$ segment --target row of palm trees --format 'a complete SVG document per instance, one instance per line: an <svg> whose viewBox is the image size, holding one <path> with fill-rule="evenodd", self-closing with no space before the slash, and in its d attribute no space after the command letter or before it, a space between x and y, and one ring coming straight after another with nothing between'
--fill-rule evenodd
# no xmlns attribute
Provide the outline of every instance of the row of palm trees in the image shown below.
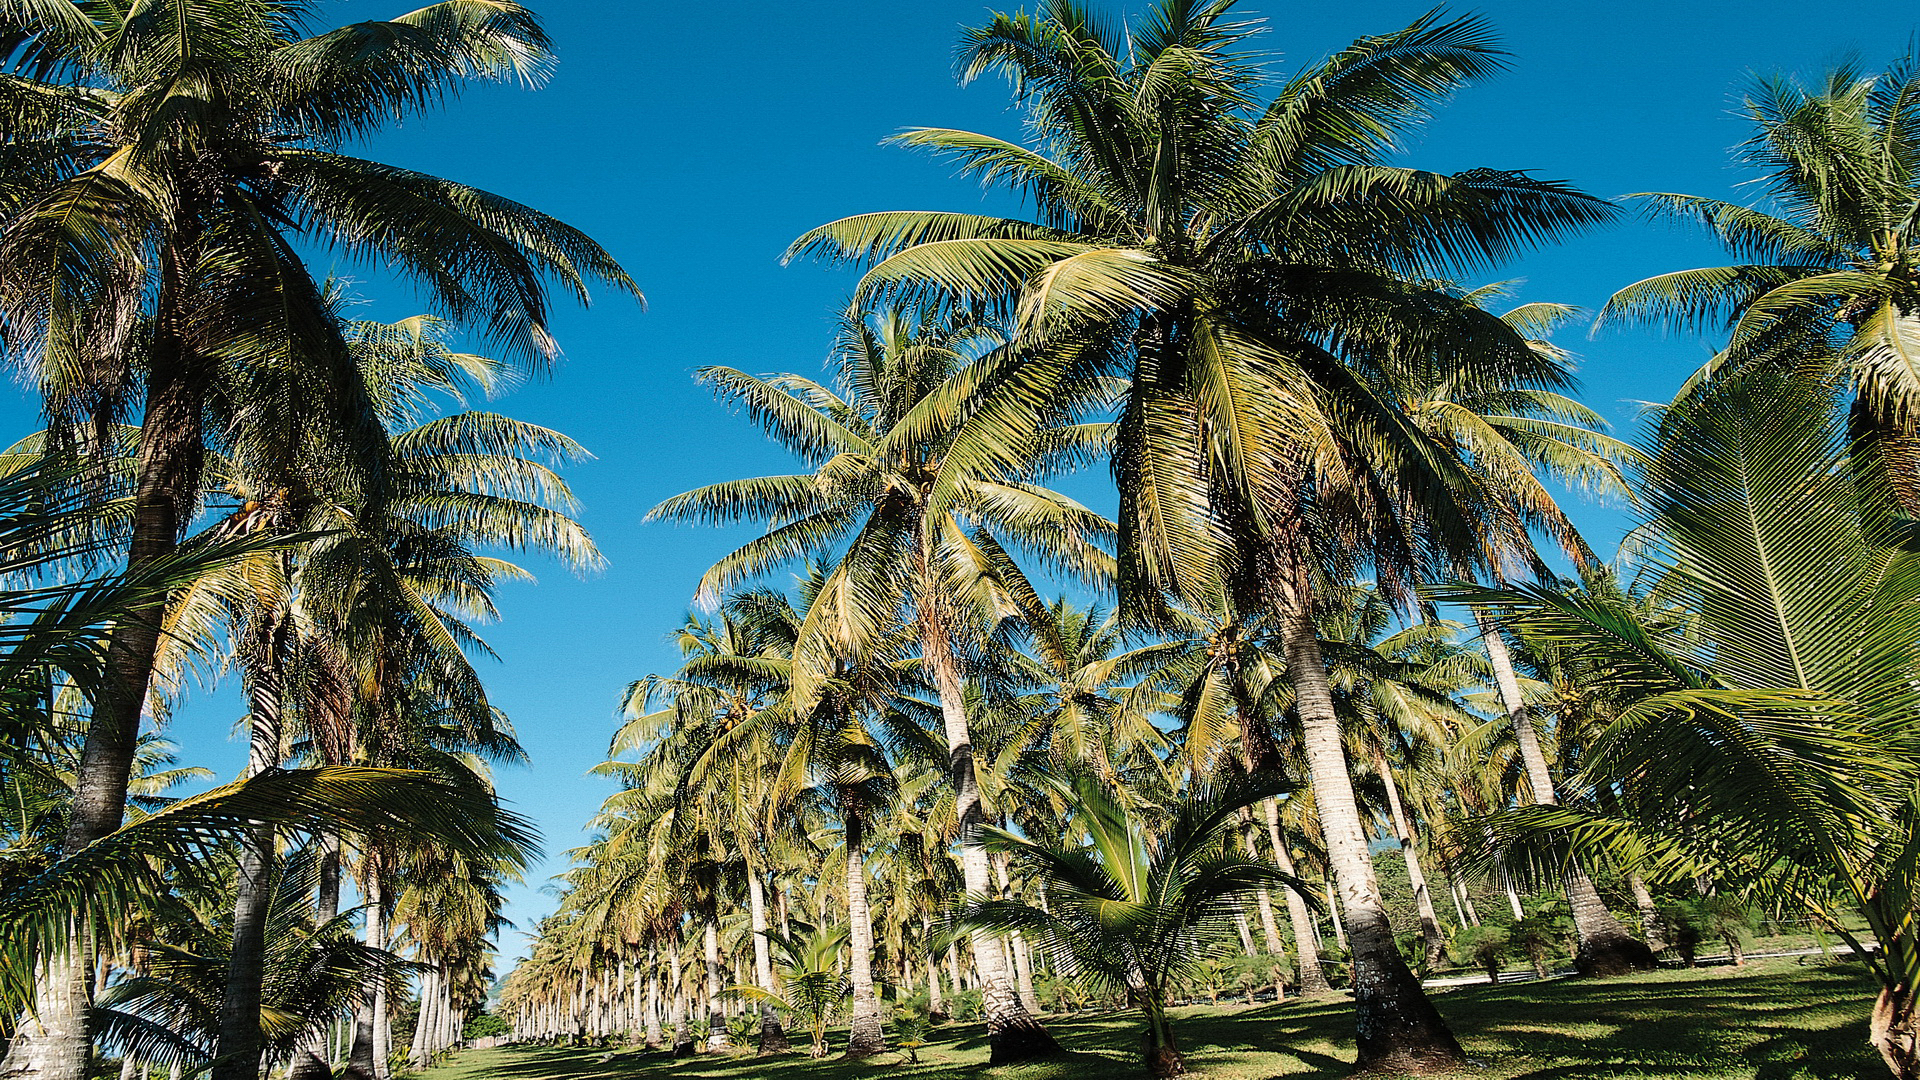
<svg viewBox="0 0 1920 1080"><path fill-rule="evenodd" d="M483 190L349 155L353 141L445 101L476 80L540 82L553 59L538 17L511 1L442 0L401 16L314 34L324 5L304 0L118 5L79 0L24 0L0 13L0 351L42 398L46 430L10 450L9 603L24 629L7 643L8 734L0 766L9 794L7 899L0 903L0 1023L7 1075L81 1080L95 1052L120 1053L125 1076L150 1064L251 1080L271 1061L305 1077L329 1074L327 1031L351 1015L351 1072L369 1080L387 1074L393 996L417 981L422 1005L411 1051L419 1063L458 1038L463 1011L484 997L501 890L532 852L532 830L494 797L486 765L521 753L474 667L497 585L526 575L499 552L542 552L584 569L600 559L555 468L582 451L562 435L465 404L552 360L550 288L585 299L589 283L632 294L634 285L602 248L566 224ZM152 731L196 677L233 676L245 690L250 755L239 782L178 802L161 801ZM314 275L301 256L316 249L397 272L422 287L435 314L384 325L346 318L342 290ZM456 351L453 331L476 331L501 360Z"/></svg>
<svg viewBox="0 0 1920 1080"><path fill-rule="evenodd" d="M569 978L644 948L676 965L683 934L704 938L706 999L720 1024L726 967L718 942L729 873L745 878L758 990L769 997L764 864L807 792L841 833L853 1053L880 1044L864 854L877 806L910 806L922 839L883 876L911 876L955 847L959 872L930 905L967 947L995 1063L1054 1049L1019 988L1037 923L1002 908L1013 869L994 849L1023 850L1036 883L1053 862L1101 858L1096 805L1159 807L1119 830L1150 850L1178 792L1230 774L1299 782L1350 958L1360 1069L1421 1071L1461 1065L1462 1050L1397 947L1369 854L1373 829L1355 778L1374 773L1396 838L1423 831L1469 876L1545 868L1563 885L1579 935L1576 966L1595 976L1651 967L1652 951L1606 910L1593 874L1615 873L1643 912L1657 883L1697 877L1803 907L1835 926L1857 907L1879 941L1875 1042L1897 1076L1916 1070L1911 865L1915 823L1904 524L1913 500L1908 364L1914 348L1920 151L1913 72L1837 70L1816 88L1763 80L1748 99L1755 133L1742 157L1771 183L1767 211L1669 194L1641 197L1652 212L1700 218L1750 264L1666 275L1623 288L1601 317L1729 327L1727 345L1634 448L1608 438L1574 400L1566 356L1540 340L1567 308L1487 309L1495 297L1447 283L1621 215L1619 206L1519 172L1483 168L1444 176L1387 163L1434 103L1502 63L1485 21L1436 11L1273 84L1253 63L1231 3L1165 0L1127 26L1059 0L965 32L961 76L1005 75L1028 124L1024 143L941 128L896 137L1024 197L1029 218L907 211L860 214L807 232L788 252L861 269L833 383L708 368L700 376L798 458L806 472L712 484L661 503L656 518L768 526L707 573L698 595L726 616L690 626L685 669L638 685L617 751L635 750L564 905L513 984L530 1031L569 1031ZM1028 571L1043 567L1115 598L1106 680L1088 689ZM1629 494L1642 516L1628 583L1606 575L1553 499L1557 482ZM1518 783L1488 788L1420 760L1419 726L1473 715L1510 734ZM1119 494L1113 525L1040 483L1051 474L1104 458ZM1380 605L1412 617L1390 644L1345 631L1344 596L1364 579ZM1008 755L1036 755L1076 799L996 783ZM1242 840L1266 883L1294 880L1301 852L1277 829L1266 853ZM1059 701L1058 713L1018 713L1001 744L983 739L988 718L1024 693ZM1475 654L1432 622L1435 601L1464 605L1486 650ZM738 587L770 570L807 559L798 596ZM1439 938L1431 875L1408 860L1428 947ZM1139 951L1124 984L1143 1003L1159 985ZM1425 662L1449 651L1467 697ZM1550 555L1581 571L1571 584L1548 573ZM1150 1010L1149 1046L1172 1048Z"/></svg>

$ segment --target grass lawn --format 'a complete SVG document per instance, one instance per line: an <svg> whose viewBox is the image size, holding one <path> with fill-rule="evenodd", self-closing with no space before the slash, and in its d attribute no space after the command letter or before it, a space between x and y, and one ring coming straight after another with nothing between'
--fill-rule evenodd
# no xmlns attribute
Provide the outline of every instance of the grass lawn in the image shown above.
<svg viewBox="0 0 1920 1080"><path fill-rule="evenodd" d="M1460 987L1440 994L1439 1003L1477 1067L1466 1074L1496 1080L1569 1080L1592 1077L1793 1079L1884 1078L1885 1070L1864 1040L1874 987L1859 966L1810 966L1779 960L1597 981L1567 980L1534 985ZM915 1067L891 1052L858 1067L830 1059L705 1056L681 1062L635 1049L522 1048L470 1051L425 1075L422 1080L572 1080L583 1078L738 1080L850 1080L857 1077L1020 1080L1129 1080L1147 1075L1138 1063L1136 1024L1130 1016L1106 1015L1047 1020L1069 1054L1043 1063L986 1070L983 1033L973 1026L940 1028ZM1350 1006L1344 997L1249 1007L1185 1008L1175 1015L1190 1070L1203 1080L1249 1080L1271 1077L1343 1077L1353 1057Z"/></svg>

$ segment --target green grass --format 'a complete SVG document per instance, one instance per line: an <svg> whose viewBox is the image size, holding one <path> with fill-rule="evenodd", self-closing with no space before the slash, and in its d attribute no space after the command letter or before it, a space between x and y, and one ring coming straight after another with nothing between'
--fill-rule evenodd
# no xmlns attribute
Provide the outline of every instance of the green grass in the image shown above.
<svg viewBox="0 0 1920 1080"><path fill-rule="evenodd" d="M1457 988L1439 995L1439 1003L1475 1064L1469 1075L1496 1080L1568 1080L1591 1077L1786 1080L1885 1077L1885 1071L1864 1040L1873 987L1865 972L1854 965L1808 965L1782 960L1746 966L1661 972L1632 978ZM984 1038L976 1027L946 1026L921 1053L918 1067L891 1053L857 1066L831 1059L705 1056L680 1062L634 1049L516 1048L466 1052L421 1080L581 1080L585 1078L723 1080L844 1080L912 1077L916 1080L1125 1080L1146 1075L1137 1062L1135 1022L1129 1017L1109 1014L1047 1021L1069 1053L1061 1058L1023 1066L986 1070ZM1250 1007L1185 1008L1175 1014L1190 1070L1203 1080L1346 1076L1353 1058L1350 1004L1343 998Z"/></svg>

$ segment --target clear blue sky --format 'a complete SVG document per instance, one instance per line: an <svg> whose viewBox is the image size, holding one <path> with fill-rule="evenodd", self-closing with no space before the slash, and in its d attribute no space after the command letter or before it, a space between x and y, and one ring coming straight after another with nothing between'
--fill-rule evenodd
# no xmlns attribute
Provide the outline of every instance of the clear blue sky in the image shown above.
<svg viewBox="0 0 1920 1080"><path fill-rule="evenodd" d="M551 379L521 389L495 407L572 434L598 456L569 473L611 568L587 582L540 565L541 584L504 589L504 621L485 634L502 656L488 680L534 760L498 777L506 798L541 824L550 854L512 898L509 916L526 928L553 903L535 890L583 837L580 827L610 788L583 775L604 753L620 690L630 680L673 663L668 633L684 612L697 576L729 541L718 531L640 523L647 509L667 495L714 480L787 467L747 426L690 383L691 369L716 362L755 371L818 370L850 278L809 265L778 266L785 244L808 227L853 212L893 208L968 209L983 205L980 191L932 159L877 145L885 135L918 124L1018 135L1003 83L957 87L950 64L959 26L980 22L990 8L976 0L752 0L726 5L596 0L529 0L546 18L562 59L550 85L537 92L487 86L364 147L366 155L479 185L560 216L605 243L645 289L648 309L608 296L589 311L562 308L555 329L567 356ZM1733 107L1750 71L1813 71L1851 53L1878 67L1906 49L1920 13L1908 2L1495 2L1472 6L1490 15L1513 55L1510 73L1458 96L1407 155L1407 162L1442 171L1487 165L1569 180L1600 196L1661 189L1740 199L1726 151L1744 135ZM1526 278L1523 297L1597 306L1617 287L1656 272L1717 261L1716 247L1690 232L1632 224L1536 254L1498 276ZM1581 354L1588 402L1630 429L1634 401L1663 399L1708 352L1704 343L1616 331L1589 342L1575 329L1562 340ZM1241 10L1270 24L1261 43L1278 70L1325 55L1357 36L1400 28L1428 6L1411 0L1334 4L1244 0ZM186 709L171 728L185 759L233 776L245 752L228 734L242 707L226 693ZM368 318L398 319L419 309L409 288L356 268ZM394 15L412 4L355 0L322 10L333 23ZM0 404L0 420L14 436L33 428L33 404L19 394ZM1583 515L1602 551L1617 541L1619 517L1599 510ZM509 933L502 952L515 956L521 941Z"/></svg>

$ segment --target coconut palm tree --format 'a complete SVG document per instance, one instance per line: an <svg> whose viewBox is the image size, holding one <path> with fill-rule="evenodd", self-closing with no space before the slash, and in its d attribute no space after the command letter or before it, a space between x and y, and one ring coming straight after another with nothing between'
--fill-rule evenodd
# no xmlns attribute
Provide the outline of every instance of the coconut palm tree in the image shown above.
<svg viewBox="0 0 1920 1080"><path fill-rule="evenodd" d="M1395 355L1393 385L1414 423L1475 475L1491 496L1489 517L1478 523L1481 549L1475 562L1497 582L1521 569L1545 570L1531 537L1541 535L1578 565L1592 566L1592 552L1557 502L1547 482L1606 495L1627 493L1623 468L1639 459L1635 449L1605 434L1603 418L1563 393L1574 383L1569 355L1545 339L1579 312L1565 305L1533 302L1513 308L1499 317L1529 341L1534 363L1509 369L1503 377L1462 383L1447 366L1413 350ZM1654 968L1652 951L1629 935L1605 907L1585 869L1571 863L1558 871L1571 901L1580 940L1575 963L1585 975L1611 975ZM1541 745L1536 713L1521 694L1508 642L1489 613L1475 612L1502 710L1508 715L1527 780L1527 798L1548 806L1558 799ZM1483 306L1509 293L1504 282L1463 293L1465 300Z"/></svg>
<svg viewBox="0 0 1920 1080"><path fill-rule="evenodd" d="M1899 499L1881 461L1856 453L1843 416L1842 383L1806 373L1751 366L1736 375L1705 380L1662 414L1640 492L1647 549L1663 602L1686 615L1681 622L1648 620L1644 608L1605 591L1533 587L1449 590L1456 598L1503 607L1517 625L1577 656L1618 712L1587 750L1577 785L1609 793L1606 802L1507 811L1499 839L1524 854L1551 859L1568 845L1590 859L1611 857L1671 880L1705 873L1744 877L1834 925L1833 893L1845 896L1863 913L1881 949L1868 963L1883 985L1869 1030L1891 1072L1904 1080L1920 1075L1920 1030L1913 989L1920 984L1920 949L1913 932L1916 850L1920 850L1920 786L1912 715L1920 574L1898 518Z"/></svg>
<svg viewBox="0 0 1920 1080"><path fill-rule="evenodd" d="M1753 78L1741 103L1751 134L1735 151L1736 164L1757 172L1761 197L1755 206L1671 192L1639 195L1650 216L1703 224L1740 263L1660 274L1618 290L1601 313L1601 322L1640 322L1727 333L1726 349L1703 372L1767 361L1792 365L1816 358L1833 363L1856 387L1856 422L1893 439L1903 499L1914 498L1912 409L1920 398L1920 373L1912 362L1920 344L1920 134L1912 122L1913 99L1920 94L1920 73L1911 55L1879 73L1848 63L1827 70L1812 87L1780 74Z"/></svg>
<svg viewBox="0 0 1920 1080"><path fill-rule="evenodd" d="M839 955L850 934L846 925L809 927L802 924L794 935L771 936L780 953L779 968L784 993L774 993L757 986L733 987L733 992L749 999L767 1003L801 1018L811 1035L809 1055L816 1059L828 1056L827 1026L836 1013L842 1009L851 992L849 980L840 970Z"/></svg>
<svg viewBox="0 0 1920 1080"><path fill-rule="evenodd" d="M794 374L760 378L724 368L700 373L725 397L744 405L777 441L816 471L810 473L722 482L676 496L655 507L649 517L723 522L765 520L770 531L719 560L701 581L705 597L784 562L833 551L836 556L793 643L792 710L804 716L821 696L837 663L868 654L902 622L915 629L922 664L941 706L968 890L987 891L992 868L973 837L983 814L962 685L965 643L1002 610L1040 611L1042 605L1007 548L1020 546L1086 577L1100 574L1107 561L1097 544L1112 526L1077 503L999 468L949 457L945 451L973 421L972 390L1003 346L983 324L922 322L903 309L847 316L836 358L841 392ZM993 1061L1013 1060L1054 1049L1054 1042L1018 1002L996 943L981 935L972 945L983 985ZM1037 433L1026 440L1025 469L1071 435ZM951 489L954 497L934 503L934 492Z"/></svg>
<svg viewBox="0 0 1920 1080"><path fill-rule="evenodd" d="M1166 1009L1169 986L1219 949L1243 900L1254 890L1290 880L1277 866L1228 853L1227 837L1235 829L1238 810L1274 793L1274 779L1201 788L1162 809L1139 807L1095 777L1085 775L1055 780L1087 842L1035 840L994 828L989 841L1048 883L1046 909L1016 901L974 897L961 916L962 923L1022 930L1054 957L1073 960L1077 977L1126 997L1145 1019L1144 1056L1149 1073L1160 1078L1186 1072Z"/></svg>
<svg viewBox="0 0 1920 1080"><path fill-rule="evenodd" d="M1124 31L1070 0L1055 0L1035 15L1001 15L965 36L964 77L1006 73L1031 119L1032 146L949 129L916 129L896 141L945 153L970 173L1021 192L1038 208L1033 221L928 211L861 214L805 233L789 251L867 265L858 295L995 304L1018 315L1020 348L1008 358L993 408L953 453L970 460L1012 462L1031 436L1032 416L1089 375L1123 375L1127 388L1111 443L1121 508L1119 577L1123 615L1150 622L1166 594L1203 609L1212 594L1230 585L1278 615L1325 827L1355 945L1362 1066L1409 1067L1458 1062L1461 1051L1393 948L1314 635L1309 567L1325 559L1372 559L1382 582L1417 577L1421 552L1467 546L1456 524L1479 517L1472 483L1361 376L1390 342L1417 343L1468 377L1528 361L1526 341L1495 317L1427 283L1613 218L1611 205L1520 173L1482 169L1447 175L1385 165L1386 156L1443 95L1501 66L1485 22L1430 13L1400 32L1366 39L1291 78L1266 100L1244 43L1255 27L1232 20L1232 3L1165 0ZM1341 521L1308 520L1334 506L1350 509Z"/></svg>

